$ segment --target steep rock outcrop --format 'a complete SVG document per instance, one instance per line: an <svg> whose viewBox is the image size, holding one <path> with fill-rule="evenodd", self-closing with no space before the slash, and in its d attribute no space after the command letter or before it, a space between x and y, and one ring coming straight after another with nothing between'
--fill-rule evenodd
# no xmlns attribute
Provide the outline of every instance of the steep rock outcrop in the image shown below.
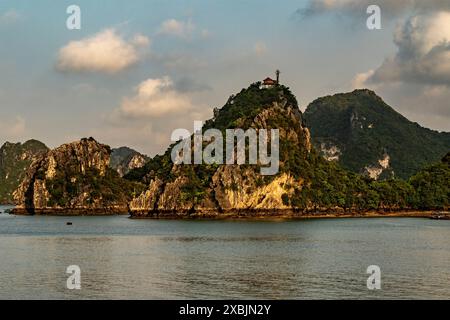
<svg viewBox="0 0 450 320"><path fill-rule="evenodd" d="M383 215L389 212L409 211L420 210L448 209L448 155L442 163L418 173L408 181L399 179L375 180L392 171L391 154L381 147L382 154L374 160L377 166L366 165L367 175L351 172L341 167L339 163L349 150L339 145L350 133L360 137L361 130L372 130L383 125L379 122L366 123L369 119L360 109L348 108L346 104L327 105L331 108L342 108L343 112L337 114L350 128L342 127L337 141L323 141L322 149L328 150L329 162L311 145L310 133L306 127L295 98L285 86L277 86L262 90L257 83L229 98L223 109L215 108L214 117L206 122L201 131L217 129L221 132L237 128L245 130L252 128L258 130L279 129L279 171L269 177L261 174L262 164L173 164L170 156L177 144L172 145L164 154L154 157L142 168L130 171L126 178L135 181L139 181L148 185L146 190L130 202L131 216L138 218L195 218L200 217L215 218L238 217L309 217L318 215L349 216L370 214ZM387 108L374 93L362 90L347 98L352 102L370 102L375 104L370 114ZM339 123L333 114L324 113L322 121L330 125L329 130L339 129ZM389 128L394 128L393 120L402 123L405 119L388 108ZM366 140L368 144L357 150L377 150L381 146L375 138ZM183 140L184 144L194 146L193 136L190 140ZM360 152L359 157L363 159L366 155ZM175 154L181 155L177 147ZM196 152L188 151L187 155Z"/></svg>
<svg viewBox="0 0 450 320"><path fill-rule="evenodd" d="M299 172L312 155L309 131L302 123L302 116L295 99L287 88L281 86L270 89L258 89L255 85L237 95L231 97L223 108L217 111L214 118L206 122L203 131L212 128L222 130L232 127L246 130L250 128L258 129L278 129L280 144L280 170L275 176L263 176L260 172L260 165L175 165L170 162L170 149L161 157L155 158L155 163L150 162L145 172L141 172L140 180L149 182L147 190L130 202L130 211L134 217L164 216L169 217L214 217L241 214L245 215L270 213L292 211L292 207L286 199L295 192L294 185L300 187L304 181ZM236 110L240 111L240 116L236 116ZM247 101L251 97L253 101ZM166 171L161 170L166 167Z"/></svg>
<svg viewBox="0 0 450 320"><path fill-rule="evenodd" d="M42 143L36 140L30 140L24 143L14 143L6 142L0 149L0 204L11 204L14 202L13 193L18 187L25 175L26 171L32 162L36 160L39 156L48 151L48 148Z"/></svg>
<svg viewBox="0 0 450 320"><path fill-rule="evenodd" d="M128 211L127 204L132 194L131 190L135 184L120 178L116 172L109 168L110 156L110 147L99 143L91 138L76 142L65 144L38 157L31 165L27 171L24 179L18 188L14 193L14 197L18 205L12 213L21 214L101 214L124 213Z"/></svg>

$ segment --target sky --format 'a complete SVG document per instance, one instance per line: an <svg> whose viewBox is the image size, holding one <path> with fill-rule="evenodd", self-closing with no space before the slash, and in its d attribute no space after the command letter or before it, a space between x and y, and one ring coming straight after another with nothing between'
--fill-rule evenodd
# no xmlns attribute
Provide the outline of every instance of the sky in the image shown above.
<svg viewBox="0 0 450 320"><path fill-rule="evenodd" d="M23 142L31 138L40 140L52 148L85 137L92 137L113 147L128 146L151 156L165 151L170 141L171 132L179 127L193 130L193 121L211 119L213 107L222 107L229 97L252 83L274 75L276 68L281 71L281 83L289 87L297 97L302 110L316 98L359 88L371 88L394 108L412 121L437 131L450 131L450 0L305 0L301 1L235 0L175 0L169 1L143 0L123 1L119 0L23 1L0 0L0 141ZM373 3L381 8L381 30L371 30L366 27L367 7ZM77 5L81 11L81 30L69 30L65 23L70 15L66 11L70 5Z"/></svg>

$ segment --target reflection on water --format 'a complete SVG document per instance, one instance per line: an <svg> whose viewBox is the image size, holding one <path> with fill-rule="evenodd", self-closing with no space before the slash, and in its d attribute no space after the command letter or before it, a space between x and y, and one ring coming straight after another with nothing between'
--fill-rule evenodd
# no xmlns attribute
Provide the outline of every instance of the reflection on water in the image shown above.
<svg viewBox="0 0 450 320"><path fill-rule="evenodd" d="M297 221L278 222L244 221L173 221L133 220L123 217L18 217L0 213L0 299L18 298L47 299L65 298L91 299L106 298L169 299L202 298L325 299L349 298L360 299L383 298L450 298L450 222L421 219L397 219L393 218ZM372 264L380 265L382 273L382 290L372 292L366 288L366 268ZM82 289L73 291L66 289L66 268L70 265L79 265L82 271L81 280ZM73 222L73 226L66 226L67 221Z"/></svg>

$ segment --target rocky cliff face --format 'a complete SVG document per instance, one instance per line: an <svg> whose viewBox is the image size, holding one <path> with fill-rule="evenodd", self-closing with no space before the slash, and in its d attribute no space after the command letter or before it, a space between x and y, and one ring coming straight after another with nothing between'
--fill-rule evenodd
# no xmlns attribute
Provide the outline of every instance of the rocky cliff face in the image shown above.
<svg viewBox="0 0 450 320"><path fill-rule="evenodd" d="M333 95L316 99L307 108L304 114L307 127L311 130L313 143L326 159L337 162L345 168L357 173L362 173L372 178L380 180L389 179L393 176L407 179L425 166L439 161L450 149L450 133L433 131L410 121L394 110L372 91L368 90L356 90L353 92Z"/></svg>
<svg viewBox="0 0 450 320"><path fill-rule="evenodd" d="M42 143L36 140L30 140L24 143L12 143L6 142L0 149L0 204L13 204L13 193L17 188L24 177L27 169L33 161L35 161L39 156L48 151L48 148Z"/></svg>
<svg viewBox="0 0 450 320"><path fill-rule="evenodd" d="M132 170L140 168L144 166L149 159L148 157L130 148L126 147L122 147L120 148L112 149L110 167L118 172L121 177L122 177Z"/></svg>
<svg viewBox="0 0 450 320"><path fill-rule="evenodd" d="M207 121L203 129L214 128L221 130L231 127L246 129L251 128L258 129L278 129L280 144L280 168L278 174L271 176L262 176L258 165L197 165L171 165L170 148L165 155L152 160L147 167L145 172L141 172L140 180L149 182L147 190L130 202L130 209L134 217L163 216L177 216L181 217L194 216L220 216L243 213L247 216L253 213L261 215L287 211L292 209L287 200L295 191L294 185L300 186L304 180L298 173L311 156L311 143L308 129L302 125L302 117L295 99L286 88L260 89L256 86L252 86L236 96L232 96L224 107L216 113L215 118ZM240 116L236 116L236 110L240 111Z"/></svg>
<svg viewBox="0 0 450 320"><path fill-rule="evenodd" d="M281 215L290 217L327 212L350 214L372 211L430 210L449 209L449 197L448 182L449 177L448 154L443 162L419 172L407 181L399 179L379 181L345 170L336 161L346 157L348 150L340 145L336 148L329 142L320 145L334 161L326 161L312 145L310 135L296 101L289 89L281 85L263 89L256 83L229 98L226 104L220 109L215 109L214 117L203 124L202 134L212 129L220 136L227 137L229 129L255 130L256 135L276 129L279 134L279 153L276 171L271 175L264 175L263 171L267 168L260 154L256 163L249 163L249 151L256 146L260 151L263 146L245 139L245 164L174 164L171 154L181 155L175 142L163 155L155 156L142 166L139 160L128 162L135 167L122 179L116 170L111 169L110 148L91 138L68 144L34 157L14 195L18 205L12 213L22 214L106 214L131 212L132 217L153 217L184 218L188 217L271 216ZM364 148L378 150L380 144L369 135L360 134L362 129L383 128L386 124L375 121L373 109L381 114L387 107L369 92L361 91L350 97L351 104L368 100L381 110L373 108L370 119L359 110L348 109L346 104L324 104L332 108L341 108L344 112L339 114L352 129L338 132L343 142L350 132L362 139ZM365 166L368 175L378 176L395 166L393 148L382 148L385 152L375 159L377 166ZM341 123L331 115L323 114L323 121L333 130ZM184 141L192 149L182 153L185 157L196 153L194 135ZM269 135L269 158L276 153L271 145L275 138ZM222 148L223 154L229 155L225 140L223 146L217 147L215 154ZM210 147L212 140L203 140L202 149ZM383 119L389 122L396 113L391 109L390 116ZM409 125L400 127L401 131L418 127ZM397 123L405 119L397 114ZM20 158L29 159L26 152ZM234 142L233 153L238 153ZM408 132L414 136L415 130ZM388 127L393 128L392 120ZM426 131L433 136L438 134Z"/></svg>
<svg viewBox="0 0 450 320"><path fill-rule="evenodd" d="M43 214L47 213L56 214L60 212L64 214L99 214L122 213L127 212L127 203L131 195L130 188L132 187L129 182L122 179L109 167L111 149L107 146L99 143L91 138L63 145L40 156L34 161L26 172L24 179L13 195L18 205L13 212L17 214Z"/></svg>
<svg viewBox="0 0 450 320"><path fill-rule="evenodd" d="M261 89L257 83L229 98L224 107L215 110L213 119L206 121L201 132L214 128L221 132L238 128L245 130L252 128L258 130L279 129L279 171L274 175L265 176L261 174L262 163L253 164L174 164L170 156L178 144L172 145L165 154L154 157L144 167L130 171L125 177L133 181L139 181L147 185L146 190L132 200L129 205L132 216L138 218L156 217L181 218L212 217L216 218L235 217L264 217L269 216L298 217L317 214L348 215L359 215L375 211L380 214L391 211L425 210L448 209L448 164L440 164L418 173L409 180L393 179L377 181L371 178L379 178L395 165L393 148L386 150L377 138L388 129L395 130L395 123L399 123L399 131L405 130L414 135L418 130L432 137L445 140L446 136L419 127L409 122L387 106L374 93L364 90L342 97L335 103L334 99L317 102L320 110L336 109L342 112L321 113L323 118L317 120L317 129L336 131L338 139L330 141L322 141L317 151L311 144L311 138L295 98L285 86L278 86L268 89ZM360 140L359 158L365 159L364 150L376 150L373 165L365 164L366 175L354 173L341 167L339 162L349 156L347 145L335 144L354 139ZM188 140L184 140L188 146L194 146L193 136ZM377 129L375 137L364 132ZM320 154L325 150L330 162ZM386 143L392 143L392 139L386 138ZM196 153L190 149L186 154ZM177 148L175 154L180 155Z"/></svg>

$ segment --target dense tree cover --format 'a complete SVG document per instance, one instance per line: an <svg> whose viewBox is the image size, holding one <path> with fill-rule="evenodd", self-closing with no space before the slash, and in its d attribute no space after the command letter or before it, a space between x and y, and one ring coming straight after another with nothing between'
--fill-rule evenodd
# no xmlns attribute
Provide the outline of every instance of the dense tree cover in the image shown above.
<svg viewBox="0 0 450 320"><path fill-rule="evenodd" d="M203 127L203 132L211 128L221 130L225 137L225 130L235 128L248 129L252 121L263 109L271 106L275 102L280 102L285 99L291 104L297 106L297 100L288 87L280 86L268 89L260 89L261 83L257 82L250 85L247 89L243 89L238 94L230 96L227 102L216 114L214 118L206 121ZM175 144L171 144L164 154L153 157L144 167L131 170L124 178L133 181L139 181L148 183L153 179L157 177L164 179L168 181L173 181L171 150ZM202 165L195 168L201 176L203 171L209 172L210 166Z"/></svg>
<svg viewBox="0 0 450 320"><path fill-rule="evenodd" d="M424 167L440 160L450 149L450 133L442 133L421 127L419 124L410 121L397 112L372 91L368 90L355 90L354 92L329 96L317 99L308 106L304 114L305 120L315 144L318 148L323 143L331 144L337 146L341 151L339 162L343 167L359 174L366 166L377 164L378 160L383 158L384 152L390 156L390 165L396 177L407 179ZM385 175L389 179L392 175Z"/></svg>
<svg viewBox="0 0 450 320"><path fill-rule="evenodd" d="M230 96L226 104L216 113L214 118L205 123L204 129L214 128L220 130L238 128L247 129L251 123L251 122L263 109L271 106L275 102L282 102L284 99L289 104L297 106L297 101L295 97L291 92L289 88L281 85L266 89L260 89L261 83L257 82L250 85L247 89L243 89L238 94Z"/></svg>
<svg viewBox="0 0 450 320"><path fill-rule="evenodd" d="M0 203L13 203L13 193L17 188L24 177L26 170L30 165L35 157L48 151L48 149L42 142L35 140L30 140L22 144L20 143L12 143L6 142L0 149Z"/></svg>
<svg viewBox="0 0 450 320"><path fill-rule="evenodd" d="M418 173L411 178L409 182L413 187L415 191L412 201L413 206L417 208L424 209L430 208L437 209L448 208L450 199L450 152L442 160L442 162L428 167Z"/></svg>
<svg viewBox="0 0 450 320"><path fill-rule="evenodd" d="M293 193L286 191L282 198L285 204L301 210L333 210L339 208L348 211L423 209L443 209L449 207L449 176L450 172L448 160L424 169L408 180L398 178L381 181L375 181L349 170L340 164L326 161L313 147L310 153L303 147L289 139L280 139L280 173L288 173L301 182L293 186L286 186L286 189L295 188ZM203 129L215 128L223 131L229 128L241 128L245 130L251 126L254 119L263 109L271 107L274 102L284 102L298 108L296 98L287 87L279 86L269 89L260 89L260 83L256 83L232 96L222 108L216 110L214 118L207 121ZM179 166L174 170L170 155L173 144L163 155L159 155L150 160L144 167L133 170L124 177L128 180L149 183L153 179L159 178L165 182L171 182L182 175L188 178L188 183L183 186L183 200L192 200L196 203L202 199L218 167L217 165L195 165ZM292 118L276 115L270 122L271 127L297 131L303 121L300 116L294 124ZM356 150L363 160L370 148L376 149L381 147L379 140L361 140L369 145ZM391 109L387 109L392 116L391 123L408 121ZM255 182L260 186L267 184L275 177L271 176L262 176ZM335 122L332 116L322 115L324 128ZM374 97L370 94L357 100L364 105L373 102ZM348 101L338 99L336 108L346 110ZM383 125L375 118L369 119L384 131ZM381 111L390 107L379 105ZM412 129L402 134L412 134ZM342 139L345 139L346 132L342 132ZM376 98L377 103L382 104L381 99ZM260 170L256 165L253 170Z"/></svg>
<svg viewBox="0 0 450 320"><path fill-rule="evenodd" d="M157 155L147 162L144 167L134 169L124 176L125 179L132 181L148 183L153 179L157 177L164 178L172 182L173 176L171 172L173 164L170 156L170 152L171 148L169 148L164 155Z"/></svg>
<svg viewBox="0 0 450 320"><path fill-rule="evenodd" d="M94 168L88 168L84 174L75 171L67 170L58 170L56 176L51 179L46 179L46 187L50 195L47 205L51 207L55 206L70 207L70 201L75 198L84 193L89 195L87 202L91 204L100 200L106 205L118 203L125 203L129 201L134 197L139 195L144 189L144 185L126 180L121 178L115 170L108 168L105 174L101 175L98 169ZM34 179L45 180L45 173L39 170Z"/></svg>
<svg viewBox="0 0 450 320"><path fill-rule="evenodd" d="M284 202L300 209L319 210L332 210L336 208L342 208L348 211L367 211L372 210L381 211L404 210L448 210L450 199L450 152L441 162L423 169L407 181L400 179L393 179L382 181L376 181L340 168L338 164L332 163L325 163L319 157L309 172L305 171L305 185L297 187L296 193L292 197L284 196Z"/></svg>

